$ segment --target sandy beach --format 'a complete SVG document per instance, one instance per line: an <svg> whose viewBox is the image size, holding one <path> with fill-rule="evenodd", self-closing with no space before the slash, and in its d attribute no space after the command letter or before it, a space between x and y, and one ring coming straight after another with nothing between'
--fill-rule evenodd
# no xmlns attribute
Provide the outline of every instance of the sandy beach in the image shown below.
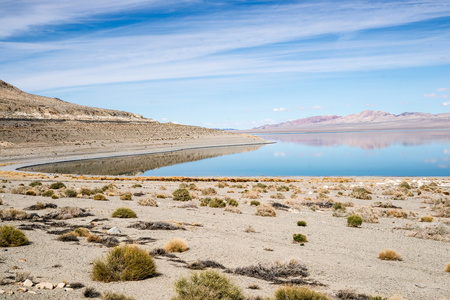
<svg viewBox="0 0 450 300"><path fill-rule="evenodd" d="M224 267L216 270L229 276L248 298L271 297L277 288L289 282L301 282L328 295L332 299L343 299L344 290L348 295L396 297L392 299L450 299L449 273L444 270L450 261L449 200L450 178L388 178L375 177L353 178L320 177L306 178L174 178L66 175L31 173L13 171L19 166L57 160L148 152L148 148L130 151L81 153L69 152L65 156L51 155L45 150L31 155L2 156L0 195L2 202L2 225L12 225L22 229L30 241L30 245L2 248L1 257L2 285L0 299L81 299L86 288L91 287L101 293L111 291L139 299L169 299L175 295L174 282L182 276L188 276L194 263L201 261L214 261ZM111 237L120 244L136 244L147 251L163 248L168 241L179 237L188 244L189 250L170 257L159 255L154 256L159 276L138 281L102 283L91 279L93 261L104 256L109 250L107 242ZM235 273L236 268L280 265L285 267L293 261L307 269L308 276L297 276L266 280ZM58 236L79 227L85 227L92 233L101 237L102 243L88 242L86 237L79 237L77 241L60 241ZM138 218L114 218L110 215L119 207L127 207L136 212ZM378 255L383 249L395 249L402 257L401 261L381 260ZM143 230L138 228L142 222L163 222L158 224L171 224L174 230L152 229ZM69 213L61 219L56 215L64 207L78 208L89 214L78 217ZM172 193L179 188L187 189L193 200L176 202ZM214 138L209 138L209 142L195 141L189 144L180 143L169 148L218 145ZM365 219L360 227L347 227L347 216L357 213ZM228 205L218 208L203 205L208 197L212 199L217 198ZM64 288L37 289L35 285L42 282L68 285ZM258 207L268 205L275 216L257 216ZM358 199L356 188L366 188L371 199ZM292 234L305 234L308 241L302 244L294 242ZM21 293L22 283L27 276L35 284ZM105 195L106 201L94 200L93 190ZM66 186L60 189L50 189L50 184L61 181ZM44 196L48 190L53 190L54 198ZM422 222L424 216L432 216L432 222ZM128 192L132 200L120 200ZM70 283L84 287L71 290ZM296 225L298 221L306 221L306 227ZM40 210L28 210L31 205L37 205ZM76 195L68 196L67 190L74 190ZM223 139L222 144L237 141ZM43 185L30 186L36 180ZM107 232L112 228L118 228L116 233ZM142 206L147 202L158 206ZM13 214L12 209L20 211Z"/></svg>

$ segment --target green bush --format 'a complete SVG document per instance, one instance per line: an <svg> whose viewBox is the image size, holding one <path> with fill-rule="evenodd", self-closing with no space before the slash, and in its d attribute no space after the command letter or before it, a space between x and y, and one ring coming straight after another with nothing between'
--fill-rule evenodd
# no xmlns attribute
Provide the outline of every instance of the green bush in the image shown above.
<svg viewBox="0 0 450 300"><path fill-rule="evenodd" d="M64 183L60 182L55 182L57 183L52 183L50 186L51 189L57 189L64 188L66 187Z"/></svg>
<svg viewBox="0 0 450 300"><path fill-rule="evenodd" d="M34 196L36 196L36 192L33 190L27 190L25 193L25 195Z"/></svg>
<svg viewBox="0 0 450 300"><path fill-rule="evenodd" d="M137 218L137 216L135 212L129 208L122 207L117 209L111 215L112 217L121 218Z"/></svg>
<svg viewBox="0 0 450 300"><path fill-rule="evenodd" d="M255 200L252 200L250 203L251 206L259 206L260 204L260 202Z"/></svg>
<svg viewBox="0 0 450 300"><path fill-rule="evenodd" d="M66 190L65 191L65 195L70 198L72 198L77 197L78 193L74 190L72 189L68 189Z"/></svg>
<svg viewBox="0 0 450 300"><path fill-rule="evenodd" d="M192 200L192 198L190 194L189 195L189 191L183 188L182 188L174 191L172 195L173 195L173 200L178 201L187 201Z"/></svg>
<svg viewBox="0 0 450 300"><path fill-rule="evenodd" d="M106 200L106 196L104 194L100 193L96 193L93 197L93 200L104 201Z"/></svg>
<svg viewBox="0 0 450 300"><path fill-rule="evenodd" d="M293 234L293 239L294 241L299 243L303 243L308 241L306 235L300 234L300 233L298 234Z"/></svg>
<svg viewBox="0 0 450 300"><path fill-rule="evenodd" d="M287 186L282 185L282 186L277 187L277 191L285 191L285 192L289 191L289 187Z"/></svg>
<svg viewBox="0 0 450 300"><path fill-rule="evenodd" d="M244 300L245 298L241 290L237 286L233 284L229 278L215 271L209 270L210 271L205 271L194 273L188 278L183 277L176 281L175 284L176 296L171 299L173 300L215 300L219 299L228 300Z"/></svg>
<svg viewBox="0 0 450 300"><path fill-rule="evenodd" d="M347 217L347 225L350 227L357 227L361 226L361 225L363 221L362 217L358 215L351 215Z"/></svg>
<svg viewBox="0 0 450 300"><path fill-rule="evenodd" d="M41 186L43 184L39 181L34 181L30 183L29 186L33 187L37 186Z"/></svg>
<svg viewBox="0 0 450 300"><path fill-rule="evenodd" d="M89 196L94 194L94 191L92 189L86 188L81 188L81 191L80 191L82 195L84 195Z"/></svg>
<svg viewBox="0 0 450 300"><path fill-rule="evenodd" d="M230 207L231 206L237 207L239 205L238 201L237 201L234 199L229 199L228 201L227 199L227 203Z"/></svg>
<svg viewBox="0 0 450 300"><path fill-rule="evenodd" d="M109 292L107 292L103 294L102 299L105 300L135 300L135 298L126 296L122 294L120 294Z"/></svg>
<svg viewBox="0 0 450 300"><path fill-rule="evenodd" d="M1 227L0 225L0 247L13 247L30 244L29 243L29 241L26 236L21 230L17 229L13 226L6 225L2 225Z"/></svg>
<svg viewBox="0 0 450 300"><path fill-rule="evenodd" d="M93 268L91 278L96 281L108 282L117 281L133 281L142 280L147 278L156 276L157 274L156 267L153 259L148 252L135 246L123 245L124 246L119 246L112 249L108 252L105 258L101 259L95 260L93 264Z"/></svg>
<svg viewBox="0 0 450 300"><path fill-rule="evenodd" d="M403 183L399 184L399 188L410 189L411 189L411 187L408 182L401 182Z"/></svg>
<svg viewBox="0 0 450 300"><path fill-rule="evenodd" d="M42 193L41 196L48 197L52 197L54 195L54 191L50 189L51 190L48 190Z"/></svg>
<svg viewBox="0 0 450 300"><path fill-rule="evenodd" d="M346 209L341 202L337 202L333 204L333 209L336 210L343 210L345 211Z"/></svg>
<svg viewBox="0 0 450 300"><path fill-rule="evenodd" d="M218 198L216 198L212 199L209 203L209 207L216 208L222 208L226 206L226 204L223 200Z"/></svg>
<svg viewBox="0 0 450 300"><path fill-rule="evenodd" d="M275 300L329 300L329 298L325 295L321 293L311 290L305 287L287 286L279 288L275 292Z"/></svg>
<svg viewBox="0 0 450 300"><path fill-rule="evenodd" d="M132 188L141 188L142 186L143 185L137 183L133 185Z"/></svg>
<svg viewBox="0 0 450 300"><path fill-rule="evenodd" d="M217 193L217 192L214 188L208 187L210 188L206 188L201 191L202 195L216 195Z"/></svg>
<svg viewBox="0 0 450 300"><path fill-rule="evenodd" d="M297 222L297 226L302 226L303 227L307 226L307 225L306 221L301 220Z"/></svg>
<svg viewBox="0 0 450 300"><path fill-rule="evenodd" d="M120 196L120 200L123 200L128 201L132 200L132 196L131 193L125 193Z"/></svg>
<svg viewBox="0 0 450 300"><path fill-rule="evenodd" d="M366 200L370 200L373 198L370 196L371 192L366 189L362 187L357 187L359 188L354 188L351 194L351 196L356 198L359 199Z"/></svg>
<svg viewBox="0 0 450 300"><path fill-rule="evenodd" d="M200 206L208 206L208 205L211 201L212 199L209 197L204 198L200 199Z"/></svg>

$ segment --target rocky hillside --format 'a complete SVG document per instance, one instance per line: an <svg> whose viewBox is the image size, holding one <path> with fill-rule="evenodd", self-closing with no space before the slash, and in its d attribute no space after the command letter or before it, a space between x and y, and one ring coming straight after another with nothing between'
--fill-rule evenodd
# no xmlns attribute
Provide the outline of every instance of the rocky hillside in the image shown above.
<svg viewBox="0 0 450 300"><path fill-rule="evenodd" d="M400 129L419 129L442 128L450 128L450 113L437 114L423 113L410 113L406 112L398 115L391 114L383 111L373 111L367 110L362 112L345 116L328 115L322 116L316 116L300 119L274 124L260 126L252 129L252 131L298 131L305 130L309 131L318 130L330 130L334 129L339 130L367 130L372 129L377 130Z"/></svg>
<svg viewBox="0 0 450 300"><path fill-rule="evenodd" d="M10 84L0 80L0 118L15 119L44 119L69 120L126 121L156 122L155 120L147 119L140 115L127 112L90 107L69 103L56 98L52 98L34 95L24 92Z"/></svg>

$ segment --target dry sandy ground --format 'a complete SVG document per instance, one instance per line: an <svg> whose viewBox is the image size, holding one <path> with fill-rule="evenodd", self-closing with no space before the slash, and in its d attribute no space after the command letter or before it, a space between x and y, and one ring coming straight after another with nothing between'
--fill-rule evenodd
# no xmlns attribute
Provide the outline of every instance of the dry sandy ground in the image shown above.
<svg viewBox="0 0 450 300"><path fill-rule="evenodd" d="M237 182L229 179L210 181L197 178L186 182L195 200L187 202L173 201L172 194L183 182L120 178L115 180L66 176L62 177L31 175L2 171L0 175L3 204L0 209L5 210L10 208L23 209L38 202L56 204L59 208L67 206L87 209L93 216L63 220L66 227L57 227L37 221L25 220L4 220L1 225L12 224L18 227L25 225L45 225L42 229L24 230L32 244L25 246L1 249L0 269L4 284L0 289L16 291L20 286L13 282L17 273L30 273L34 282L69 283L79 282L100 292L113 291L140 299L169 299L175 294L173 284L181 276L190 274L187 264L200 260L212 260L228 268L244 267L260 264L284 263L295 260L306 267L310 275L306 279L324 284L312 287L335 298L339 290L351 290L357 293L389 297L400 295L407 299L450 299L450 273L445 271L446 264L450 262L449 204L450 178L299 178L278 182L261 182L268 187L256 188L257 181ZM100 244L89 243L82 236L78 242L62 242L50 231L67 229L69 225L89 228L105 238L111 235L105 232L112 227L118 227L122 234L115 237L122 243L135 241L143 237L155 239L138 246L149 251L164 247L165 243L175 237L187 241L189 251L175 254L178 258L156 257L155 261L160 275L143 281L103 283L90 280L93 260L104 256L110 249ZM31 189L28 185L39 176L43 186L33 188L38 193L47 190L51 182L62 181L69 188L79 191L83 187L92 189L111 184L115 187L108 191L107 201L96 201L90 196L68 198L64 196L64 189L56 191L60 198L14 194ZM227 274L249 296L271 296L279 285L256 278ZM81 299L85 288L69 291L61 289L40 290L30 287L37 295L28 294L0 295L0 299ZM232 198L238 200L240 213L229 212L225 209L200 206L200 199L207 197L201 191L212 187L218 194L209 197ZM186 230L140 230L127 227L137 221L160 221L182 226ZM276 209L276 217L255 216L257 208L249 203L253 200L268 203L279 203L288 206L286 210ZM367 218L379 223L364 222L360 228L348 228L345 215L364 207L372 212L365 214ZM137 213L138 219L111 218L111 213L118 207L129 207ZM378 259L378 252L387 248L393 248L402 255L403 261L387 261ZM362 186L372 192L372 200L360 200L350 195L353 189ZM387 216L393 208L380 208L378 202L402 207L396 210L405 213L404 217ZM392 200L401 195L399 185L404 180L413 187L402 192L412 193L403 200ZM322 207L336 202L349 203L345 213ZM309 240L303 246L293 242L293 233L304 233ZM157 200L158 207L140 206L137 201L150 198ZM131 201L120 200L120 195L126 192L142 193L142 196L133 196ZM409 236L421 230L431 231L435 231L425 239ZM435 216L432 223L420 222L420 218L427 215ZM41 216L56 210L47 208L33 212ZM260 190L251 192L257 199L250 199L245 190ZM299 220L306 221L307 227L296 226ZM289 191L276 191L282 186L289 186ZM254 284L260 289L249 289ZM95 218L105 220L92 222ZM157 198L164 194L168 198Z"/></svg>

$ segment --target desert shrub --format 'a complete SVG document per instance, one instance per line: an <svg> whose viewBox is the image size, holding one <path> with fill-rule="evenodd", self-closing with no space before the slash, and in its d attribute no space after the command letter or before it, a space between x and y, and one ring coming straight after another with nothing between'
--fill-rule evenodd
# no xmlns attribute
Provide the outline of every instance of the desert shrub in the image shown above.
<svg viewBox="0 0 450 300"><path fill-rule="evenodd" d="M400 210L395 209L391 209L391 210L386 211L386 216L388 217L403 218L407 218L408 216L407 212Z"/></svg>
<svg viewBox="0 0 450 300"><path fill-rule="evenodd" d="M303 243L308 241L306 235L300 234L300 233L298 234L293 234L293 239L294 241L299 243Z"/></svg>
<svg viewBox="0 0 450 300"><path fill-rule="evenodd" d="M137 183L133 185L132 184L132 188L140 188L143 186L141 184Z"/></svg>
<svg viewBox="0 0 450 300"><path fill-rule="evenodd" d="M407 182L403 182L401 183L400 183L398 187L400 188L407 189L411 189L411 187L409 183Z"/></svg>
<svg viewBox="0 0 450 300"><path fill-rule="evenodd" d="M120 196L120 200L128 201L132 200L132 197L131 193L125 193Z"/></svg>
<svg viewBox="0 0 450 300"><path fill-rule="evenodd" d="M243 197L250 199L256 199L260 198L260 193L258 191L250 190L252 191L246 190L242 193Z"/></svg>
<svg viewBox="0 0 450 300"><path fill-rule="evenodd" d="M233 213L242 214L242 212L238 207L232 206L226 206L225 209L225 211Z"/></svg>
<svg viewBox="0 0 450 300"><path fill-rule="evenodd" d="M259 206L260 204L260 202L255 200L252 200L250 203L251 206Z"/></svg>
<svg viewBox="0 0 450 300"><path fill-rule="evenodd" d="M256 211L256 215L258 216L271 217L276 217L276 211L271 205L265 204L261 204L263 205L258 206Z"/></svg>
<svg viewBox="0 0 450 300"><path fill-rule="evenodd" d="M432 209L435 213L436 218L437 217L450 218L450 198L440 198L435 201L433 207L432 205Z"/></svg>
<svg viewBox="0 0 450 300"><path fill-rule="evenodd" d="M54 195L54 191L50 189L51 190L44 191L41 195L41 196L48 197L52 197Z"/></svg>
<svg viewBox="0 0 450 300"><path fill-rule="evenodd" d="M303 227L307 226L307 225L306 221L301 220L297 222L297 226L302 226Z"/></svg>
<svg viewBox="0 0 450 300"><path fill-rule="evenodd" d="M110 216L117 218L137 218L137 216L135 212L129 208L122 207L117 209L112 213L112 215Z"/></svg>
<svg viewBox="0 0 450 300"><path fill-rule="evenodd" d="M446 272L450 272L450 263L447 263L446 266L445 270Z"/></svg>
<svg viewBox="0 0 450 300"><path fill-rule="evenodd" d="M238 201L237 201L234 199L228 199L227 201L227 205L237 207L239 205Z"/></svg>
<svg viewBox="0 0 450 300"><path fill-rule="evenodd" d="M345 211L346 209L344 205L342 204L344 203L338 202L337 202L333 204L333 209L336 210L343 210Z"/></svg>
<svg viewBox="0 0 450 300"><path fill-rule="evenodd" d="M176 238L169 241L165 244L164 249L168 252L184 252L188 250L189 248L186 242L181 239L177 238Z"/></svg>
<svg viewBox="0 0 450 300"><path fill-rule="evenodd" d="M213 188L210 187L203 189L201 192L202 195L216 195L217 193L217 191Z"/></svg>
<svg viewBox="0 0 450 300"><path fill-rule="evenodd" d="M66 242L75 241L79 241L79 239L77 237L73 232L66 232L68 233L64 233L58 236L57 239L59 241Z"/></svg>
<svg viewBox="0 0 450 300"><path fill-rule="evenodd" d="M312 290L305 287L291 286L285 286L278 288L275 292L275 300L329 300L330 298L323 294Z"/></svg>
<svg viewBox="0 0 450 300"><path fill-rule="evenodd" d="M215 197L215 198L210 201L208 205L210 206L208 207L217 208L222 208L226 206L226 204L224 200L220 199Z"/></svg>
<svg viewBox="0 0 450 300"><path fill-rule="evenodd" d="M2 220L19 220L30 219L31 217L31 215L20 209L11 208L9 209L0 210L0 216Z"/></svg>
<svg viewBox="0 0 450 300"><path fill-rule="evenodd" d="M105 201L106 200L106 196L104 194L100 193L96 193L93 197L93 200L101 201Z"/></svg>
<svg viewBox="0 0 450 300"><path fill-rule="evenodd" d="M148 252L135 246L124 245L112 248L104 258L95 260L93 264L93 269L91 274L91 278L96 281L108 282L117 281L133 281L142 280L147 278L156 276L157 274L156 267L153 259Z"/></svg>
<svg viewBox="0 0 450 300"><path fill-rule="evenodd" d="M351 215L347 217L347 225L350 227L358 227L362 225L363 219L358 215Z"/></svg>
<svg viewBox="0 0 450 300"><path fill-rule="evenodd" d="M205 198L200 199L200 206L208 206L209 202L213 199L209 197L207 197Z"/></svg>
<svg viewBox="0 0 450 300"><path fill-rule="evenodd" d="M65 195L70 198L72 198L77 197L78 193L75 190L71 189L66 189L65 191Z"/></svg>
<svg viewBox="0 0 450 300"><path fill-rule="evenodd" d="M50 212L45 215L44 216L45 219L58 219L58 220L74 218L81 217L92 216L92 214L87 210L82 208L76 207L61 207L54 211Z"/></svg>
<svg viewBox="0 0 450 300"><path fill-rule="evenodd" d="M269 196L271 197L269 198L276 199L285 199L285 197L282 193L278 193L274 195Z"/></svg>
<svg viewBox="0 0 450 300"><path fill-rule="evenodd" d="M225 182L219 182L217 185L218 188L224 188L229 186L229 184Z"/></svg>
<svg viewBox="0 0 450 300"><path fill-rule="evenodd" d="M156 200L152 198L148 198L146 199L141 199L137 201L138 205L145 206L158 207L158 204Z"/></svg>
<svg viewBox="0 0 450 300"><path fill-rule="evenodd" d="M167 197L167 196L163 194L157 194L156 197L162 199L168 198Z"/></svg>
<svg viewBox="0 0 450 300"><path fill-rule="evenodd" d="M386 249L379 252L379 258L382 260L401 261L402 261L402 258L400 254L394 250L392 249Z"/></svg>
<svg viewBox="0 0 450 300"><path fill-rule="evenodd" d="M224 275L211 270L194 273L188 278L182 277L175 282L175 286L176 296L171 299L174 300L214 300L218 299L231 300L244 300L245 298L240 289L232 283L230 279Z"/></svg>
<svg viewBox="0 0 450 300"><path fill-rule="evenodd" d="M92 189L86 188L81 188L80 193L83 195L89 196L94 194L94 191Z"/></svg>
<svg viewBox="0 0 450 300"><path fill-rule="evenodd" d="M42 186L42 183L39 181L33 181L28 185L32 187L38 186Z"/></svg>
<svg viewBox="0 0 450 300"><path fill-rule="evenodd" d="M433 217L431 216L424 216L421 218L421 222L431 222L433 221Z"/></svg>
<svg viewBox="0 0 450 300"><path fill-rule="evenodd" d="M77 228L73 231L73 232L75 236L82 237L87 237L90 233L90 232L87 228L81 227Z"/></svg>
<svg viewBox="0 0 450 300"><path fill-rule="evenodd" d="M34 196L36 196L36 191L32 190L27 190L25 193L25 195Z"/></svg>
<svg viewBox="0 0 450 300"><path fill-rule="evenodd" d="M289 191L289 187L287 186L282 185L282 186L277 187L277 191L285 192Z"/></svg>
<svg viewBox="0 0 450 300"><path fill-rule="evenodd" d="M366 189L362 187L357 187L359 188L354 188L351 194L351 196L358 199L366 200L370 200L373 198L370 196L371 192Z"/></svg>
<svg viewBox="0 0 450 300"><path fill-rule="evenodd" d="M88 242L97 243L101 243L103 240L101 236L94 234L90 234L86 237L86 241Z"/></svg>
<svg viewBox="0 0 450 300"><path fill-rule="evenodd" d="M428 226L420 227L415 227L412 233L408 234L408 236L410 236L423 239L429 239L433 240L449 242L450 240L450 234L449 236L450 231L446 225L442 223L436 223L438 224Z"/></svg>
<svg viewBox="0 0 450 300"><path fill-rule="evenodd" d="M14 226L5 225L1 225L3 226L0 226L0 247L13 247L25 245L29 244L29 241L25 234L20 230L15 228Z"/></svg>
<svg viewBox="0 0 450 300"><path fill-rule="evenodd" d="M86 298L97 298L101 296L101 293L96 290L95 288L91 287L87 287L83 293L83 296Z"/></svg>
<svg viewBox="0 0 450 300"><path fill-rule="evenodd" d="M352 212L352 214L356 214L360 216L363 220L363 222L368 223L379 223L379 217L380 213L372 208L370 207L362 207Z"/></svg>
<svg viewBox="0 0 450 300"><path fill-rule="evenodd" d="M175 190L172 194L173 196L173 200L178 201L187 201L192 200L192 198L187 189L181 188L183 189L179 189Z"/></svg>
<svg viewBox="0 0 450 300"><path fill-rule="evenodd" d="M135 300L135 298L126 296L123 294L114 293L110 292L107 292L103 294L102 297L103 300Z"/></svg>
<svg viewBox="0 0 450 300"><path fill-rule="evenodd" d="M53 183L50 185L50 189L59 189L64 188L66 187L64 183L60 182L55 182L57 183Z"/></svg>
<svg viewBox="0 0 450 300"><path fill-rule="evenodd" d="M60 198L56 195L54 194L50 197L53 199L58 199Z"/></svg>
<svg viewBox="0 0 450 300"><path fill-rule="evenodd" d="M254 233L257 231L252 227L254 226L249 225L245 228L244 232L249 233Z"/></svg>

